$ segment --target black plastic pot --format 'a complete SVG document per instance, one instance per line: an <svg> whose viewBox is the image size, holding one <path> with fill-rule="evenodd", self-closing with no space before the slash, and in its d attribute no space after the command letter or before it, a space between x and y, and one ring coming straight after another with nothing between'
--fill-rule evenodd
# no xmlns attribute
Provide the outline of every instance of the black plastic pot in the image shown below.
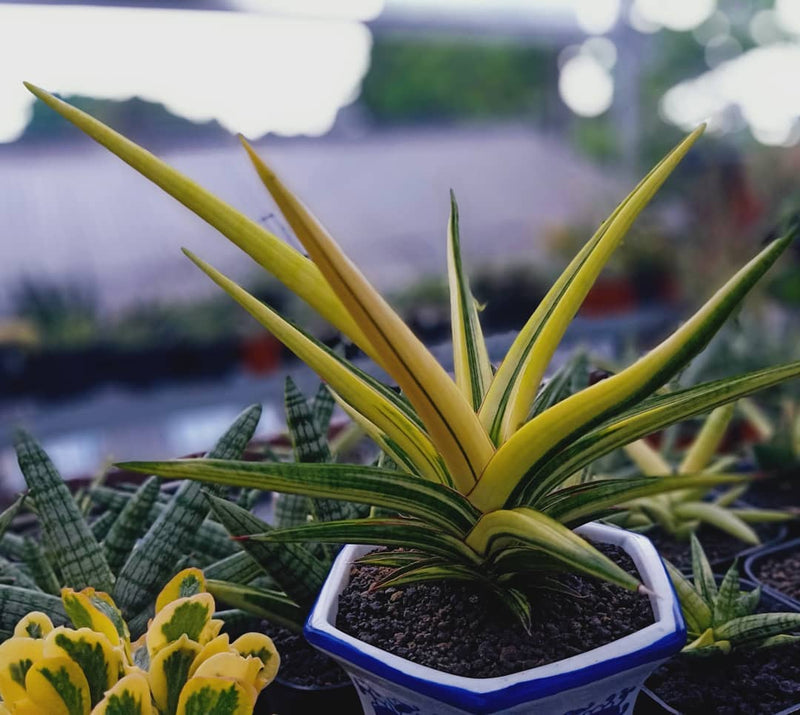
<svg viewBox="0 0 800 715"><path fill-rule="evenodd" d="M793 540L767 548L761 550L747 558L744 564L745 572L752 581L761 585L764 592L776 597L783 599L794 605L796 609L800 610L800 600L791 596L768 584L762 581L758 575L759 571L759 566L765 559L790 553L794 551L800 552L800 537Z"/></svg>
<svg viewBox="0 0 800 715"><path fill-rule="evenodd" d="M681 711L677 710L666 703L654 693L645 686L640 692L635 705L634 715L682 715ZM800 703L799 703L774 714L775 715L787 715L800 712Z"/></svg>
<svg viewBox="0 0 800 715"><path fill-rule="evenodd" d="M340 685L321 687L312 687L296 685L277 678L260 695L253 715L318 715L322 713L334 713L338 715L360 715L362 709L354 687L350 681Z"/></svg>
<svg viewBox="0 0 800 715"><path fill-rule="evenodd" d="M683 712L671 706L645 685L640 692L632 715L683 715ZM788 598L781 594L769 592L762 585L762 593L759 610L764 612L775 611L800 611L800 603ZM789 715L789 713L800 713L800 702L772 714L774 715ZM740 589L745 590L751 590L756 588L756 582L745 579L740 579ZM717 575L716 578L718 583L722 581L723 576Z"/></svg>

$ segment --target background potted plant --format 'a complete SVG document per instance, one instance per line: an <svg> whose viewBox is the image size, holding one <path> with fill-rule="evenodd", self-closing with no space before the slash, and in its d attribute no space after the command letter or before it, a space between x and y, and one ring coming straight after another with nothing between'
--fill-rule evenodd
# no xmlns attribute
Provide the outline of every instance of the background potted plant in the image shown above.
<svg viewBox="0 0 800 715"><path fill-rule="evenodd" d="M662 712L685 714L727 711L776 714L794 712L800 705L800 637L791 633L800 630L800 607L778 597L762 596L760 587L740 581L738 567L734 562L723 577L715 576L698 540L692 535L692 577L686 577L675 567L668 563L670 575L679 597L687 626L687 642L681 653L660 668L648 679L646 692Z"/></svg>
<svg viewBox="0 0 800 715"><path fill-rule="evenodd" d="M621 506L622 512L609 518L612 523L648 534L661 554L680 569L691 565L690 534L699 533L708 553L707 541L713 545L712 566L718 569L726 568L736 556L742 558L762 547L761 536L767 536L773 542L785 536L785 530L776 529L775 525L795 519L797 514L789 511L754 508L740 501L749 487L749 483L715 491L713 487L701 487L638 499ZM719 474L731 469L738 470L737 457L730 454L716 455L738 404L730 403L711 412L687 448L674 464L672 451L665 448L657 450L642 438L625 446L623 450L638 468L637 473L652 476Z"/></svg>

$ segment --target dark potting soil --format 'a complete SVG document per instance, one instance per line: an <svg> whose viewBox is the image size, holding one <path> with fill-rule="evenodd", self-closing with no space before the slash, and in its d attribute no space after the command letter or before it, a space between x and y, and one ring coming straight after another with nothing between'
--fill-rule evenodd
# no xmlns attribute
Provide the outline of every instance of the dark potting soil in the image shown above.
<svg viewBox="0 0 800 715"><path fill-rule="evenodd" d="M263 622L262 629L274 642L279 653L281 660L278 677L281 681L304 687L328 687L350 683L349 678L336 662L307 643L302 635L268 622Z"/></svg>
<svg viewBox="0 0 800 715"><path fill-rule="evenodd" d="M756 481L749 487L746 498L748 502L756 506L766 508L784 509L788 507L800 507L800 469L795 468L794 470L789 470L779 475Z"/></svg>
<svg viewBox="0 0 800 715"><path fill-rule="evenodd" d="M473 584L452 581L431 582L367 592L371 585L386 569L354 564L350 582L339 598L337 627L359 639L414 662L454 674L470 677L495 677L525 670L578 654L625 636L652 623L653 617L648 598L594 578L575 575L563 576L564 585L578 593L577 597L553 591L535 593L532 634L528 635L513 616L488 592ZM633 574L635 569L629 557L617 547L601 547L605 552Z"/></svg>
<svg viewBox="0 0 800 715"><path fill-rule="evenodd" d="M717 568L728 565L739 553L752 547L747 544L723 531L703 524L697 531L697 535L711 564ZM687 571L691 569L691 549L689 540L679 540L664 531L659 526L647 531L645 535L650 539L661 556L682 571ZM775 536L778 530L775 524L759 524L752 526L763 543L769 540Z"/></svg>
<svg viewBox="0 0 800 715"><path fill-rule="evenodd" d="M759 580L796 600L800 600L800 547L791 550L763 557L756 562L756 575Z"/></svg>
<svg viewBox="0 0 800 715"><path fill-rule="evenodd" d="M705 658L676 656L658 669L645 684L670 706L687 715L772 715L800 702L800 643L770 649L735 651L728 655Z"/></svg>

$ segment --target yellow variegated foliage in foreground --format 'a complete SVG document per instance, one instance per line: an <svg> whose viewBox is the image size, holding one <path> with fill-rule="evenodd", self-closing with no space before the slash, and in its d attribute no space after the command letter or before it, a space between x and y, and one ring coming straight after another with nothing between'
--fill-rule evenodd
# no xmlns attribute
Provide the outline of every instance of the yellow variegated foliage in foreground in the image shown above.
<svg viewBox="0 0 800 715"><path fill-rule="evenodd" d="M63 588L62 601L75 628L55 627L46 615L34 611L18 622L13 637L0 645L0 715L184 715L211 712L227 715L246 715L252 712L259 692L274 679L280 660L271 638L259 633L248 633L231 643L228 634L219 634L223 622L212 617L216 606L212 595L206 592L203 574L197 569L185 569L164 587L156 602L157 611L145 635L132 645L127 626L113 601L105 594L89 588L79 592Z"/></svg>

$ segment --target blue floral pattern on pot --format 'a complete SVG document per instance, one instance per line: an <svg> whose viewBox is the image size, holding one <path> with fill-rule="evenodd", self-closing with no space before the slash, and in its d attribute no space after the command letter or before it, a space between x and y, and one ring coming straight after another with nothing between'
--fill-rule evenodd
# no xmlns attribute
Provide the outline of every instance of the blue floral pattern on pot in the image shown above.
<svg viewBox="0 0 800 715"><path fill-rule="evenodd" d="M564 715L623 715L630 711L630 695L635 692L635 688L626 688L609 696L604 702L596 704L591 703L585 707L569 711Z"/></svg>

